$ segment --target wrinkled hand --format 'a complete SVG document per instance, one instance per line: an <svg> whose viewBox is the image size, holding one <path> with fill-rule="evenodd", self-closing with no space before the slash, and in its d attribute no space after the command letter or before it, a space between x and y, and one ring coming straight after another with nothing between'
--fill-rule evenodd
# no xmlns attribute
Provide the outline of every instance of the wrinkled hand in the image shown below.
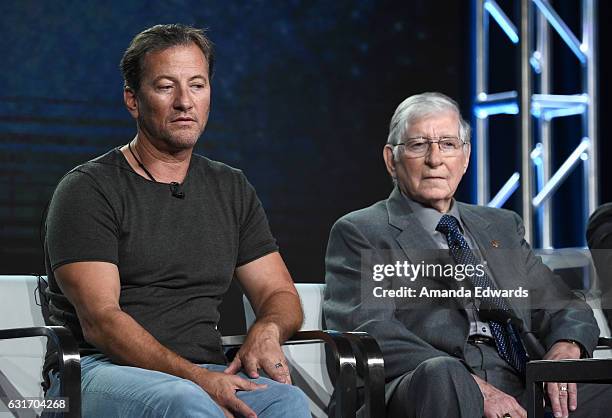
<svg viewBox="0 0 612 418"><path fill-rule="evenodd" d="M244 343L236 355L234 359L223 373L230 374L235 374L242 368L249 377L258 378L259 376L258 370L263 369L267 375L274 380L283 383L291 384L291 380L287 363L279 343L279 331L276 325L272 323L255 323L251 328Z"/></svg>
<svg viewBox="0 0 612 418"><path fill-rule="evenodd" d="M253 382L235 375L229 375L224 373L211 371L202 368L199 372L195 382L207 392L216 403L220 406L226 417L230 418L234 417L233 413L249 418L257 418L256 413L246 404L236 396L236 391L250 391L267 388L267 385Z"/></svg>
<svg viewBox="0 0 612 418"><path fill-rule="evenodd" d="M574 383L550 382L546 384L546 390L550 400L553 413L557 417L569 417L569 411L575 411L577 407L577 385ZM569 342L556 342L544 356L544 360L580 359L580 347ZM564 388L567 390L560 390Z"/></svg>
<svg viewBox="0 0 612 418"><path fill-rule="evenodd" d="M487 418L498 418L508 414L513 418L526 418L527 414L515 398L496 388L492 385L483 380L476 375L472 375L474 378L480 389L484 399L484 416Z"/></svg>

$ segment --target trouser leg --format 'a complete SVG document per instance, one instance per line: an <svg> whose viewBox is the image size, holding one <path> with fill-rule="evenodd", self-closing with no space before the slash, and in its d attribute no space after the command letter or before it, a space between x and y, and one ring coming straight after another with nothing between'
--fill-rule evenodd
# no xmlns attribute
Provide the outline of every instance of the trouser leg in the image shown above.
<svg viewBox="0 0 612 418"><path fill-rule="evenodd" d="M253 380L242 373L238 373L240 377L253 381L259 384L265 384L268 388L252 391L239 391L235 394L252 409L261 418L284 418L288 417L297 418L311 418L307 397L298 387L277 382L264 376ZM226 366L218 365L204 365L207 369L214 371L223 371Z"/></svg>
<svg viewBox="0 0 612 418"><path fill-rule="evenodd" d="M397 386L390 398L387 407L387 416L394 418L406 417L413 418L443 417L448 418L468 418L481 417L483 413L483 399L479 388L467 368L458 359L451 357L437 357L425 361L412 372L405 375Z"/></svg>
<svg viewBox="0 0 612 418"><path fill-rule="evenodd" d="M204 390L191 381L161 372L113 364L104 355L84 356L81 361L81 369L82 415L89 418L106 417L152 418L171 417L206 417L225 418L221 409ZM240 372L241 377L263 384L267 384L267 388L254 391L238 391L237 396L253 409L262 418L292 417L303 418L310 417L307 399L301 390L296 387L279 383L267 378L251 379ZM47 393L47 397L59 396L59 380L53 375L51 387ZM225 369L225 365L200 365L210 370L220 372Z"/></svg>
<svg viewBox="0 0 612 418"><path fill-rule="evenodd" d="M466 363L470 366L475 374L498 389L516 398L520 397L525 391L524 379L503 359L499 355L497 349L494 345L480 344L469 342L466 346L464 354Z"/></svg>
<svg viewBox="0 0 612 418"><path fill-rule="evenodd" d="M112 364L109 359L101 355L94 355L81 358L82 417L91 418L125 417L126 418L205 417L224 418L225 416L217 404L195 383L169 374L133 367ZM59 389L59 380L54 376L47 397L56 396Z"/></svg>

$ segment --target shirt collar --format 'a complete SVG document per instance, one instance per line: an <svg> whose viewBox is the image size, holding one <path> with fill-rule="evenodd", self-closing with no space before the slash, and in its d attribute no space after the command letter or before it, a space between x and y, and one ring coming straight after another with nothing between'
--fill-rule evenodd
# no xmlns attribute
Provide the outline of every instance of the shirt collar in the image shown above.
<svg viewBox="0 0 612 418"><path fill-rule="evenodd" d="M436 232L436 228L441 218L444 214L433 208L416 201L401 192L402 195L417 218L426 231L431 233ZM452 200L450 209L446 214L453 216L457 219L462 233L464 233L465 229L454 197Z"/></svg>

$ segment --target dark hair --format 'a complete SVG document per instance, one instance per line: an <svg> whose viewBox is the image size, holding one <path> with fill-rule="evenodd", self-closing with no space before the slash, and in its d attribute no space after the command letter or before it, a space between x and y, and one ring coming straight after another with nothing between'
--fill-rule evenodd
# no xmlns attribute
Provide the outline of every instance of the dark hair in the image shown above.
<svg viewBox="0 0 612 418"><path fill-rule="evenodd" d="M207 36L205 31L193 27L180 24L166 24L164 25L156 25L141 32L134 37L124 54L120 63L120 67L124 80L124 86L131 88L135 93L139 90L142 73L142 63L145 55L150 52L154 52L164 50L176 46L194 44L200 48L208 62L209 78L212 78L213 72L214 57L213 44Z"/></svg>

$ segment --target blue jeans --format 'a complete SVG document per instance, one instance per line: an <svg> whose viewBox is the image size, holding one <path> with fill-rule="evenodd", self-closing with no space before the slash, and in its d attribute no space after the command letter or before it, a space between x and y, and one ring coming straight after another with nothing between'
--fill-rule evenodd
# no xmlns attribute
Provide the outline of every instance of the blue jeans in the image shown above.
<svg viewBox="0 0 612 418"><path fill-rule="evenodd" d="M82 415L85 418L111 417L142 418L214 417L225 418L224 414L220 408L203 389L191 381L161 372L114 364L102 354L82 357L81 364ZM251 391L239 391L235 394L262 418L301 417L310 417L307 398L301 390L294 386L279 383L267 378L252 379L239 372L239 376L261 384L266 384L268 388ZM57 374L53 374L47 396L59 396L59 381ZM212 371L222 372L226 366L205 364L200 366Z"/></svg>

